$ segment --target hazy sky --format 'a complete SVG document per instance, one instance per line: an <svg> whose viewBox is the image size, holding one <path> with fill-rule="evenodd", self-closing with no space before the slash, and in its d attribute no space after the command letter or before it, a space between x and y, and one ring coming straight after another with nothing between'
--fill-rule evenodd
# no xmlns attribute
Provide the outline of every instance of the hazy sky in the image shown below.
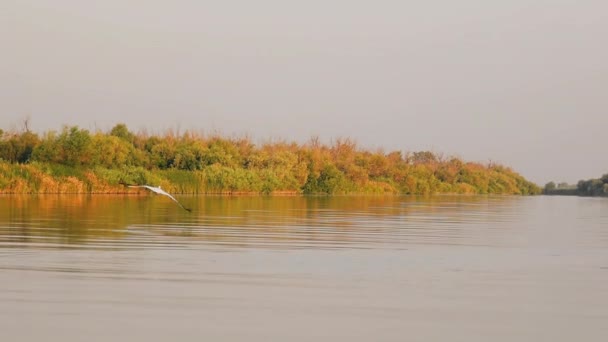
<svg viewBox="0 0 608 342"><path fill-rule="evenodd" d="M574 182L608 173L606 139L608 132L608 1L513 0L505 1L470 0L384 1L193 0L162 1L0 0L0 128L15 128L28 115L34 130L60 129L63 124L105 130L122 121L133 130L162 131L175 128L250 135L255 140L282 138L303 142L317 134L325 143L336 137L352 137L363 147L405 151L430 150L482 162L491 160L509 165L540 185L550 180Z"/></svg>

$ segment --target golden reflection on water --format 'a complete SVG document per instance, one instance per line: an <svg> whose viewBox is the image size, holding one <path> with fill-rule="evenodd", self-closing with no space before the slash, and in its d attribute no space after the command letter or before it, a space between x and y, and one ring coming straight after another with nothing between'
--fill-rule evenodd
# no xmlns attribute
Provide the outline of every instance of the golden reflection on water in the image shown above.
<svg viewBox="0 0 608 342"><path fill-rule="evenodd" d="M399 248L406 242L488 244L490 240L479 241L472 230L488 222L493 226L510 220L516 205L521 205L521 198L510 197L460 196L411 197L403 196L346 196L324 197L289 196L281 197L246 196L186 196L179 199L194 210L188 213L163 196L105 195L46 195L42 196L0 196L0 242L5 246L24 244L42 247L72 247L81 246L114 247L171 247L207 243L229 246L279 247L284 248L315 247L373 247L377 244Z"/></svg>

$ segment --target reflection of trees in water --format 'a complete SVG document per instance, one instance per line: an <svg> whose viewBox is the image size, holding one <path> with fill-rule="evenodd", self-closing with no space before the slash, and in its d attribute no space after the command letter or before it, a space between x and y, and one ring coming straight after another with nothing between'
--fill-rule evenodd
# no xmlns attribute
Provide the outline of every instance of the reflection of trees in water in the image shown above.
<svg viewBox="0 0 608 342"><path fill-rule="evenodd" d="M244 196L240 197L205 196L184 198L196 209L191 216L180 215L180 211L166 211L172 214L155 218L147 217L140 228L149 229L166 236L188 236L190 241L200 241L239 246L260 245L285 246L290 248L296 245L333 246L356 243L389 242L396 236L404 234L402 230L413 228L420 229L448 227L453 234L459 234L460 225L470 223L486 223L501 219L501 215L508 215L507 208L517 199L513 197L461 196L440 196L424 197L402 196L311 196L276 197Z"/></svg>
<svg viewBox="0 0 608 342"><path fill-rule="evenodd" d="M128 215L125 215L125 202L118 196L57 195L38 195L32 196L19 195L0 197L0 242L27 242L73 244L85 243L88 239L107 238L118 239L125 235L124 228L128 223Z"/></svg>
<svg viewBox="0 0 608 342"><path fill-rule="evenodd" d="M180 199L193 209L192 213L183 211L167 198L160 196L61 195L57 196L14 196L0 197L0 242L47 242L65 244L85 244L97 241L116 242L128 240L134 243L211 243L235 245L296 245L349 244L355 242L387 241L395 232L414 226L420 227L447 222L452 224L465 223L473 219L496 220L514 198L509 197L451 196L416 197L410 196L295 196L275 197L253 196L187 196Z"/></svg>

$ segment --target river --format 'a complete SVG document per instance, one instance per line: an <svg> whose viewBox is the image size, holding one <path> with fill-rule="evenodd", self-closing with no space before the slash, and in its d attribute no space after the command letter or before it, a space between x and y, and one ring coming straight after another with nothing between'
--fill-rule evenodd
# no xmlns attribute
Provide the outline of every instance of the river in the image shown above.
<svg viewBox="0 0 608 342"><path fill-rule="evenodd" d="M182 196L177 198L194 211L188 213L163 196L78 196L61 195L55 196L0 196L0 333L3 341L429 341L608 341L608 198L484 196L444 196L422 197L392 196L279 197L247 196Z"/></svg>

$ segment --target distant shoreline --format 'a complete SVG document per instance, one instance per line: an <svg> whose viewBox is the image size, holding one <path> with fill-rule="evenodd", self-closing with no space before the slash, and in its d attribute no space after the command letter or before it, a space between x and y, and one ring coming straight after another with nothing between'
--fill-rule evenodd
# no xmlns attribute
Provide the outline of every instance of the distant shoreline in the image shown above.
<svg viewBox="0 0 608 342"><path fill-rule="evenodd" d="M570 196L593 197L608 197L608 173L597 179L581 180L576 185L572 185L565 183L556 184L552 182L547 183L543 189L543 194L554 196Z"/></svg>

